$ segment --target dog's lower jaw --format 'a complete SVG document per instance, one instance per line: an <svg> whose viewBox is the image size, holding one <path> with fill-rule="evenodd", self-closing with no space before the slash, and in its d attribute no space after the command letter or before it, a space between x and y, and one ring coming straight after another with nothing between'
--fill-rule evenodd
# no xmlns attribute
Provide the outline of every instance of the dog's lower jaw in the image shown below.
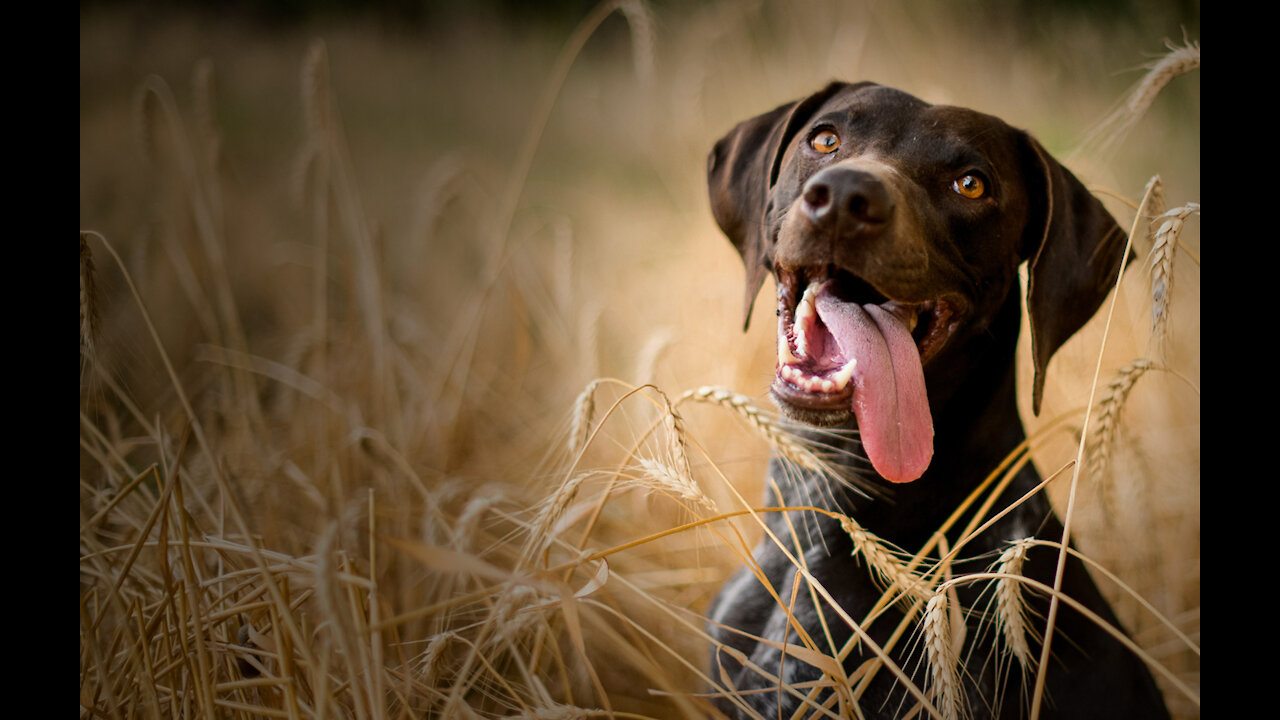
<svg viewBox="0 0 1280 720"><path fill-rule="evenodd" d="M853 419L853 414L847 398L841 406L828 408L802 407L789 402L785 397L790 391L783 379L777 378L769 390L770 398L788 420L821 428L831 428L845 425Z"/></svg>

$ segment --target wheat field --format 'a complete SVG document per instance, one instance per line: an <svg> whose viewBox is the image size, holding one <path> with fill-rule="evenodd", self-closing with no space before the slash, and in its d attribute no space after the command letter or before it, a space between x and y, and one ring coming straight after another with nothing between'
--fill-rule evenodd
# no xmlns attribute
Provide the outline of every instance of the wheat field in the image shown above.
<svg viewBox="0 0 1280 720"><path fill-rule="evenodd" d="M1084 179L1132 235L1135 258L1099 317L1053 358L1039 417L1022 398L1030 452L1075 542L1155 673L1176 718L1198 717L1200 575L1199 18L1172 11L1104 15L1011 4L973 14L939 3L916 15L880 2L654 4L613 0L560 20L483 11L434 14L407 28L375 17L320 15L290 23L130 5L82 6L80 20L80 716L87 718L646 718L707 717L721 678L710 676L704 610L759 537L765 464L774 451L820 470L825 458L787 433L763 395L773 371L773 326L760 317L742 332L742 263L710 219L704 179L706 151L737 121L813 91L832 78L881 81L933 101L975 107L1028 129ZM946 597L935 581L870 540L864 553L885 579L920 599L927 631L945 635ZM1013 545L993 568L993 607L1017 618L1019 565L1029 547ZM965 715L930 689L915 710L922 718ZM927 654L939 686L955 668L942 647ZM1029 388L1032 362L1024 330L1018 382ZM848 712L857 715L857 686L847 685Z"/></svg>

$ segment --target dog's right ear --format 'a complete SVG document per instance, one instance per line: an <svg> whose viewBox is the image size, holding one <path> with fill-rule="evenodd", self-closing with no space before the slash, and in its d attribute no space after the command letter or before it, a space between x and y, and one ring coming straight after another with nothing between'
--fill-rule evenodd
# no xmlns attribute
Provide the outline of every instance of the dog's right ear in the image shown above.
<svg viewBox="0 0 1280 720"><path fill-rule="evenodd" d="M818 107L834 94L849 86L845 83L833 82L821 91L801 100L783 105L769 112L743 122L716 143L708 158L708 180L711 208L717 223L741 255L746 271L744 314L744 330L748 327L754 301L772 265L772 241L767 236L766 219L770 210L771 192L777 180L782 159L789 141Z"/></svg>
<svg viewBox="0 0 1280 720"><path fill-rule="evenodd" d="M1040 144L1025 134L1029 164L1028 185L1031 191L1034 222L1029 223L1022 256L1028 259L1028 308L1035 373L1033 383L1033 413L1040 414L1047 366L1052 355L1094 315L1114 286L1123 260L1127 235L1097 198L1068 170L1048 154Z"/></svg>

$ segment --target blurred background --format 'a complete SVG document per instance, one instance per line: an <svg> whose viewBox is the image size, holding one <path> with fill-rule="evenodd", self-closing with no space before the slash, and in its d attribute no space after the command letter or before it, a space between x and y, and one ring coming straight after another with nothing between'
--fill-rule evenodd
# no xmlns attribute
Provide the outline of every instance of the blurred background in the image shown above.
<svg viewBox="0 0 1280 720"><path fill-rule="evenodd" d="M1134 216L1152 177L1159 175L1160 211L1200 202L1199 2L653 2L84 2L80 3L81 449L81 716L498 716L610 708L654 717L701 716L708 651L699 616L759 530L722 519L660 538L651 536L756 503L770 447L741 412L685 395L705 385L745 394L767 415L774 337L767 310L742 334L740 262L709 216L704 175L708 149L737 122L814 91L831 79L876 80L935 102L975 107L1030 131L1105 201L1122 226L1139 228L1094 398L1113 397L1108 440L1091 446L1092 472L1079 478L1078 544L1152 604L1152 612L1114 584L1106 588L1137 641L1198 697L1199 657L1167 624L1199 641L1199 214L1188 211L1154 284L1148 268L1154 225ZM1042 473L1075 457L1103 335L1099 321L1055 356L1040 418L1023 408ZM1195 43L1195 64L1150 92L1147 71L1173 48ZM687 496L654 479L653 463L688 455ZM1162 679L1178 717L1199 717L1198 702ZM1152 339L1152 303L1170 320L1168 335ZM574 565L579 549L617 553ZM1068 482L1050 489L1064 508Z"/></svg>

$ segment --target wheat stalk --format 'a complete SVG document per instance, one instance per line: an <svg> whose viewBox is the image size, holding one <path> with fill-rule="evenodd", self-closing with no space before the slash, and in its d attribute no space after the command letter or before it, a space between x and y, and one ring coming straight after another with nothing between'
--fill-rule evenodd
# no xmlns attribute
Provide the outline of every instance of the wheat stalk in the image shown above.
<svg viewBox="0 0 1280 720"><path fill-rule="evenodd" d="M1158 174L1151 177L1144 189L1142 206L1140 207L1141 215L1151 221L1165 211L1165 200L1162 180Z"/></svg>
<svg viewBox="0 0 1280 720"><path fill-rule="evenodd" d="M695 390L687 391L680 400L690 399L694 401L715 404L725 407L746 419L779 454L803 468L825 474L830 470L821 459L795 436L755 405L750 397L720 387L704 386Z"/></svg>
<svg viewBox="0 0 1280 720"><path fill-rule="evenodd" d="M1031 669L1033 658L1027 639L1026 607L1022 594L1022 584L1019 580L1028 550L1034 542L1034 538L1025 538L1012 543L999 557L996 572L1003 577L996 582L996 604L997 620L1007 647L1026 672Z"/></svg>
<svg viewBox="0 0 1280 720"><path fill-rule="evenodd" d="M477 528L485 515L501 497L496 491L471 498L466 504L455 522L451 542L452 547L459 550L464 550L471 544Z"/></svg>
<svg viewBox="0 0 1280 720"><path fill-rule="evenodd" d="M931 596L927 602L921 626L931 678L929 695L945 720L956 720L960 717L961 707L957 672L959 659L953 648L947 594L945 590L940 590Z"/></svg>
<svg viewBox="0 0 1280 720"><path fill-rule="evenodd" d="M500 595L486 624L492 627L493 631L489 636L485 646L515 645L541 617L539 613L532 611L538 600L537 591L525 584L513 584Z"/></svg>
<svg viewBox="0 0 1280 720"><path fill-rule="evenodd" d="M445 631L431 637L425 650L418 663L420 674L423 682L431 687L441 676L441 672L444 668L448 644L456 640L461 640L461 636L453 631Z"/></svg>
<svg viewBox="0 0 1280 720"><path fill-rule="evenodd" d="M1184 46L1175 46L1171 42L1165 43L1170 52L1149 66L1148 71L1129 94L1127 98L1101 122L1091 134L1092 138L1100 138L1100 149L1116 148L1149 109L1158 95L1175 77L1200 67L1200 48L1198 43L1188 41Z"/></svg>
<svg viewBox="0 0 1280 720"><path fill-rule="evenodd" d="M80 305L79 309L80 329L80 354L83 362L92 362L95 352L95 339L98 327L98 318L95 277L92 254L87 241L87 233L80 232Z"/></svg>
<svg viewBox="0 0 1280 720"><path fill-rule="evenodd" d="M302 64L301 75L301 94L303 122L303 142L293 166L292 185L295 201L301 206L305 204L312 192L328 191L321 186L328 179L316 177L323 174L318 165L327 159L324 155L330 121L329 79L327 50L323 41L315 40L310 46Z"/></svg>
<svg viewBox="0 0 1280 720"><path fill-rule="evenodd" d="M904 595L924 600L932 597L933 593L920 578L900 562L887 550L877 536L861 527L856 521L847 516L840 516L841 527L853 542L854 548L853 554L862 554L875 574L888 587L901 588Z"/></svg>
<svg viewBox="0 0 1280 720"><path fill-rule="evenodd" d="M360 675L360 666L365 647L361 632L355 627L356 623L349 613L351 605L344 601L344 595L350 598L349 592L344 593L343 573L340 564L341 551L336 547L339 525L337 521L332 521L319 540L314 576L318 608L338 653L345 659L345 669L353 681ZM367 693L372 683L352 682L348 690L359 711L359 717L365 717L364 709L370 706Z"/></svg>
<svg viewBox="0 0 1280 720"><path fill-rule="evenodd" d="M525 567L533 559L543 554L552 541L556 524L572 502L583 482L592 473L579 473L568 478L542 506L531 527L531 540L526 547L518 566Z"/></svg>
<svg viewBox="0 0 1280 720"><path fill-rule="evenodd" d="M586 387L577 397L574 404L574 414L569 439L569 450L574 454L581 452L586 443L595 411L595 393L600 383L598 379L590 382Z"/></svg>
<svg viewBox="0 0 1280 720"><path fill-rule="evenodd" d="M1152 227L1156 227L1149 261L1151 277L1151 344L1158 349L1166 342L1169 323L1169 307L1173 284L1173 268L1177 243L1185 221L1191 215L1200 213L1200 203L1188 203L1183 206L1169 210L1157 216L1152 222ZM1158 228L1155 221L1160 221Z"/></svg>
<svg viewBox="0 0 1280 720"><path fill-rule="evenodd" d="M549 701L548 704L539 707L534 710L532 716L533 720L585 720L592 717L608 717L614 714L601 709L588 709ZM529 715L514 715L502 717L519 718L529 718Z"/></svg>
<svg viewBox="0 0 1280 720"><path fill-rule="evenodd" d="M644 472L636 479L647 487L668 491L681 498L712 512L717 511L714 502L704 493L691 476L682 473L670 465L659 460L641 457L637 460Z"/></svg>
<svg viewBox="0 0 1280 720"><path fill-rule="evenodd" d="M687 477L692 477L692 472L687 449L683 419L664 393L658 391L664 401L665 407L663 418L663 423L668 442L667 448L676 470L681 474Z"/></svg>
<svg viewBox="0 0 1280 720"><path fill-rule="evenodd" d="M652 13L647 4L641 0L621 0L616 4L627 22L631 34L633 61L638 81L644 87L649 87L652 83L654 75L655 41L654 22Z"/></svg>
<svg viewBox="0 0 1280 720"><path fill-rule="evenodd" d="M1171 51L1151 66L1148 72L1133 91L1125 105L1126 110L1134 120L1144 115L1162 89L1174 78L1189 71L1200 67L1200 48L1198 43L1189 43L1184 46L1175 46L1171 42L1166 45Z"/></svg>
<svg viewBox="0 0 1280 720"><path fill-rule="evenodd" d="M1140 377L1153 367L1152 363L1144 358L1139 358L1122 367L1108 384L1107 389L1098 407L1098 417L1091 443L1089 473L1096 479L1101 479L1110 459L1110 452L1119 424L1119 418L1129 394Z"/></svg>

